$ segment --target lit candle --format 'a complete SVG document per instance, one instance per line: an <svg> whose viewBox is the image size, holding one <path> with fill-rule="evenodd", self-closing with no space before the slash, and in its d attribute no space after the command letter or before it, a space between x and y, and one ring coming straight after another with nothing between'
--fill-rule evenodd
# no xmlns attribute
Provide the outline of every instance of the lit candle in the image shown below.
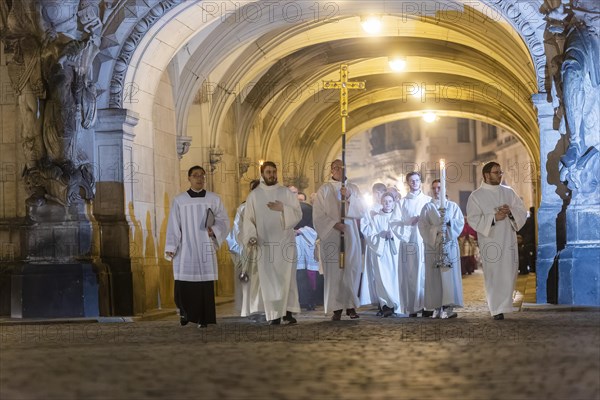
<svg viewBox="0 0 600 400"><path fill-rule="evenodd" d="M445 159L440 159L440 185L441 183L440 192L440 208L445 208L446 206L446 178L445 163Z"/></svg>

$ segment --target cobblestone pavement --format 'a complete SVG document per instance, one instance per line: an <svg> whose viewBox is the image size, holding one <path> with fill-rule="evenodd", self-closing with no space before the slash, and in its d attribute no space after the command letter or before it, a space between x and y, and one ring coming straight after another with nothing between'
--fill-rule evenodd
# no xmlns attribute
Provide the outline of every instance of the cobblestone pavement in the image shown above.
<svg viewBox="0 0 600 400"><path fill-rule="evenodd" d="M464 278L466 308L459 311L459 319L441 320L376 317L375 310L361 309L361 319L332 322L319 311L300 313L297 326L270 327L233 316L233 304L218 306L219 323L201 331L191 324L181 328L175 315L160 320L122 323L0 324L0 399L38 398L43 399L140 399L144 398L195 399L563 399L600 399L600 313L596 311L567 312L553 311L533 311L510 314L504 321L493 321L486 308L481 273Z"/></svg>

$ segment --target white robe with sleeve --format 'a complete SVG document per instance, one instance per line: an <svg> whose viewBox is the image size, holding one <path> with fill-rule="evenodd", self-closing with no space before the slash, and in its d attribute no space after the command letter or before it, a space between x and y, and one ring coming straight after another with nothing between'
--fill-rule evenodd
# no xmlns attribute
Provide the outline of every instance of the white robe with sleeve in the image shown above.
<svg viewBox="0 0 600 400"><path fill-rule="evenodd" d="M315 243L317 238L317 234L315 230L309 226L305 226L298 229L299 234L296 237L296 242L298 258L297 269L302 270L319 271L319 264L315 256Z"/></svg>
<svg viewBox="0 0 600 400"><path fill-rule="evenodd" d="M372 269L374 285L378 303L381 307L386 306L395 310L400 310L400 302L398 272L398 258L400 243L400 239L395 235L392 229L392 239L386 239L381 236L382 233L391 229L391 222L395 214L392 212L386 214L382 211L372 216L370 225L360 226L367 242L367 248L372 255Z"/></svg>
<svg viewBox="0 0 600 400"><path fill-rule="evenodd" d="M418 226L424 242L425 254L425 281L424 302L425 308L430 310L444 306L459 307L463 306L462 276L461 272L460 255L458 244L458 237L462 231L464 224L464 217L458 205L451 201L446 201L446 208L445 221L451 223L447 228L447 236L449 241L444 248L453 268L439 268L435 266L436 260L442 249L442 220L438 209L440 200L433 200L422 208Z"/></svg>
<svg viewBox="0 0 600 400"><path fill-rule="evenodd" d="M525 224L527 213L522 201L512 188L502 185L490 185L483 182L480 187L471 194L467 203L467 220L469 224L478 234L478 243L482 262L487 300L491 315L513 312L512 299L518 267L518 250L516 232ZM508 217L500 221L495 221L495 208L502 206L508 203L515 221L511 221Z"/></svg>
<svg viewBox="0 0 600 400"><path fill-rule="evenodd" d="M367 242L364 255L364 266L361 278L360 291L360 305L366 305L379 304L379 300L376 288L375 275L376 273L374 269L376 264L378 263L378 258L377 256ZM379 213L382 207L381 204L373 204L363 217L360 222L362 232L373 223L373 217Z"/></svg>
<svg viewBox="0 0 600 400"><path fill-rule="evenodd" d="M320 239L320 256L324 271L324 307L325 313L337 310L359 307L358 293L360 282L361 269L363 264L358 223L366 210L363 204L358 187L350 183L346 184L347 191L350 195L345 221L347 231L344 236L345 256L345 268L339 269L340 239L340 232L332 227L341 220L341 183L333 180L324 184L319 189L313 207L313 224Z"/></svg>
<svg viewBox="0 0 600 400"><path fill-rule="evenodd" d="M207 191L205 197L199 197L193 198L186 192L180 194L175 197L171 206L167 229L165 252L173 252L173 268L175 280L194 282L218 280L218 272L216 252L228 234L229 228L229 218L219 196L214 193ZM215 222L212 229L216 238L216 242L209 237L205 224L209 207L215 215Z"/></svg>
<svg viewBox="0 0 600 400"><path fill-rule="evenodd" d="M404 314L416 313L424 308L424 281L425 271L423 242L417 224L411 226L410 221L414 216L419 218L422 208L433 199L422 192L418 194L409 193L402 200L399 210L400 215L394 225L394 231L401 239L398 270L400 294L400 308L399 313Z"/></svg>
<svg viewBox="0 0 600 400"><path fill-rule="evenodd" d="M294 226L301 220L302 212L297 196L288 189L280 185L267 186L261 180L261 184L248 195L244 212L241 236L242 243L248 248L248 243L251 238L257 238L256 253L256 262L265 314L267 320L273 320L285 316L287 311L294 312L300 312L296 279L296 272L297 258ZM284 207L283 211L275 211L268 208L266 204L277 200L281 201Z"/></svg>
<svg viewBox="0 0 600 400"><path fill-rule="evenodd" d="M237 311L244 317L256 313L260 313L264 312L260 290L259 277L257 271L249 267L248 260L248 250L244 247L240 237L243 221L243 215L246 204L244 201L238 208L234 220L232 229L226 239L228 244L234 267L235 302ZM239 277L243 270L249 277L248 282L240 282Z"/></svg>

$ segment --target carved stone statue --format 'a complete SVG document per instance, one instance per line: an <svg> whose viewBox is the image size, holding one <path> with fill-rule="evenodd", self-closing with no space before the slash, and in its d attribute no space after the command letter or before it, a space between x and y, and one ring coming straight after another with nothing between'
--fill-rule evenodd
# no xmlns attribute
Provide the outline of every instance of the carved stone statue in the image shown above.
<svg viewBox="0 0 600 400"><path fill-rule="evenodd" d="M563 1L561 5L548 13L548 19L554 22L549 29L552 33L564 36L563 61L560 70L560 81L562 85L562 119L559 130L561 134L567 135L569 139L569 146L560 160L560 172L561 180L567 183L568 187L576 193L575 202L588 204L600 202L599 192L600 126L600 59L598 23L600 19L600 4L592 1Z"/></svg>
<svg viewBox="0 0 600 400"><path fill-rule="evenodd" d="M10 78L17 95L21 124L19 128L25 159L23 178L31 195L28 201L29 205L41 206L49 201L67 206L81 200L81 194L86 200L94 196L94 178L89 160L78 144L78 137L96 121L96 90L91 77L93 59L99 51L102 24L100 18L99 0L21 0L3 5L1 39L12 44L15 49L14 55L8 66Z"/></svg>

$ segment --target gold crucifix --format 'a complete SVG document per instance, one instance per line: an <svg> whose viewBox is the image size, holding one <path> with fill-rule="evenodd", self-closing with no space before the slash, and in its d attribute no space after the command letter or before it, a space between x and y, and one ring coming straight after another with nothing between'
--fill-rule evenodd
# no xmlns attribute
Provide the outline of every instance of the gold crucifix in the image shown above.
<svg viewBox="0 0 600 400"><path fill-rule="evenodd" d="M340 67L340 81L323 81L323 85L324 89L336 89L340 90L340 114L342 121L342 167L341 192L345 193L345 180L346 175L345 171L346 167L345 159L346 141L346 119L348 116L348 90L353 89L366 89L365 81L358 81L352 82L348 81L348 77L349 73L348 69L348 65L342 64ZM340 244L339 267L344 269L345 265L345 239L344 232L340 231ZM345 195L341 195L341 223L344 224L345 220L346 208L347 200Z"/></svg>
<svg viewBox="0 0 600 400"><path fill-rule="evenodd" d="M366 87L364 81L358 81L352 82L348 81L348 65L342 64L340 67L340 81L323 81L323 85L324 89L340 89L340 115L342 119L342 133L346 133L346 119L348 116L348 90L353 89L360 89L364 90Z"/></svg>

